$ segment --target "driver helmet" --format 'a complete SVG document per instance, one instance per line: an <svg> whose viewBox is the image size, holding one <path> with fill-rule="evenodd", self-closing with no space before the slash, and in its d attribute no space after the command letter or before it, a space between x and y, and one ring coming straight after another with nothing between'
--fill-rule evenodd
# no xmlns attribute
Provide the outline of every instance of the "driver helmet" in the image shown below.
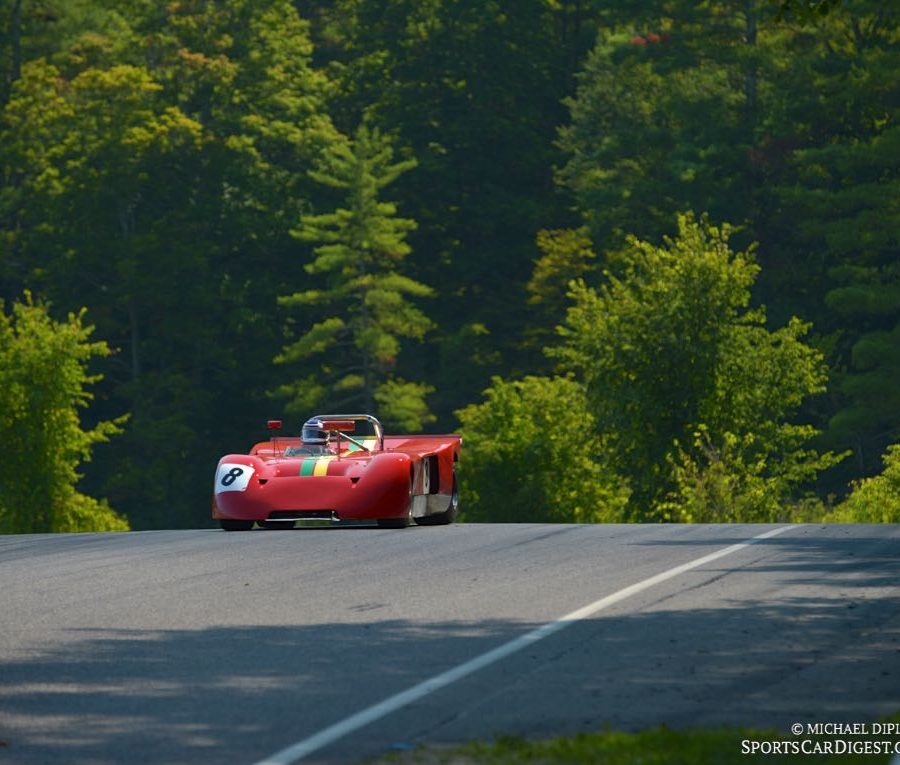
<svg viewBox="0 0 900 765"><path fill-rule="evenodd" d="M325 445L328 440L328 434L324 429L322 421L317 419L312 419L303 424L301 435L301 439L304 444L314 444Z"/></svg>

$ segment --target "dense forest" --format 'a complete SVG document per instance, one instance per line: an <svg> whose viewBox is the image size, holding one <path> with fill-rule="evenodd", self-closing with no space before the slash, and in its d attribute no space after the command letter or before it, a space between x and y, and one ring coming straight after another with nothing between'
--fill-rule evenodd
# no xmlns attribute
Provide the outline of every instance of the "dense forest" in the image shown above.
<svg viewBox="0 0 900 765"><path fill-rule="evenodd" d="M0 531L186 527L207 524L215 460L263 438L266 417L284 417L294 431L308 415L329 410L373 411L393 430L464 433L464 508L470 520L673 521L783 520L789 518L900 519L900 360L900 8L891 0L780 3L774 0L294 0L0 0Z"/></svg>

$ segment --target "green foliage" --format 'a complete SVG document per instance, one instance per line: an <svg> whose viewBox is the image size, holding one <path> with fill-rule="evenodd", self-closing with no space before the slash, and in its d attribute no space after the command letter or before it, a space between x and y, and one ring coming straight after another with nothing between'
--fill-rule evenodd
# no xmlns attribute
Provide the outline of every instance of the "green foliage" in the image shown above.
<svg viewBox="0 0 900 765"><path fill-rule="evenodd" d="M814 417L833 449L853 448L855 459L831 474L831 488L859 471L871 473L885 445L896 438L900 403L896 394L897 345L887 347L897 324L897 213L898 153L897 122L900 13L882 2L815 0L774 0L764 3L649 3L615 6L579 76L576 96L567 101L572 119L561 131L561 144L567 155L558 180L574 194L599 253L617 252L628 233L654 241L669 230L676 211L707 210L714 219L740 223L739 237L760 242L762 273L754 288L755 299L766 304L777 325L798 314L813 322L833 372L834 391L815 404Z"/></svg>
<svg viewBox="0 0 900 765"><path fill-rule="evenodd" d="M317 372L292 385L283 386L278 393L292 396L291 411L305 412L320 409L375 411L377 401L379 414L390 426L416 430L434 419L424 402L430 386L403 381L395 375L402 339L421 340L433 324L411 299L431 296L432 289L398 272L410 249L405 237L416 225L414 221L397 216L396 204L379 200L380 191L416 165L414 160L393 162L393 150L383 134L362 124L351 141L333 143L323 157L321 167L310 174L322 185L341 191L346 205L326 214L306 215L293 233L298 240L319 244L305 270L311 275L323 277L322 286L279 298L283 306L307 308L306 316L319 317L301 336L287 345L275 361L284 364L322 357Z"/></svg>
<svg viewBox="0 0 900 765"><path fill-rule="evenodd" d="M128 65L121 65L106 69L90 68L65 81L56 67L40 60L26 64L5 112L5 121L15 142L5 148L4 155L19 165L24 186L49 203L84 189L101 190L107 203L121 202L115 207L123 218L135 198L149 191L152 177L145 168L149 163L164 161L167 154L186 144L189 152L200 142L201 127L176 108L166 106L158 97L161 87L146 70ZM123 220L116 220L121 227L127 225Z"/></svg>
<svg viewBox="0 0 900 765"><path fill-rule="evenodd" d="M527 304L532 311L533 318L526 332L526 344L540 351L545 346L552 343L554 338L554 327L562 321L568 308L567 291L569 283L577 279L584 279L596 271L596 257L587 227L575 229L541 230L537 233L536 243L542 254L535 262L531 278L526 286Z"/></svg>
<svg viewBox="0 0 900 765"><path fill-rule="evenodd" d="M897 436L896 345L888 347L898 320L896 257L898 222L895 204L898 179L897 122L900 15L882 2L773 2L765 3L644 4L639 10L625 5L609 11L615 22L602 32L581 73L576 97L568 102L572 117L560 140L569 157L558 177L575 195L599 252L616 252L628 232L655 241L680 209L708 210L715 219L741 223L739 237L760 242L762 273L754 288L755 300L766 303L776 325L799 313L823 336L814 341L827 352L834 383L831 396L817 400L812 414L832 449L853 449L855 458L829 474L829 489L837 492L851 475L875 471L879 453Z"/></svg>
<svg viewBox="0 0 900 765"><path fill-rule="evenodd" d="M900 523L900 443L889 446L883 457L884 470L880 475L853 483L852 494L828 516L827 520L842 523Z"/></svg>
<svg viewBox="0 0 900 765"><path fill-rule="evenodd" d="M534 245L536 231L576 225L567 199L553 188L553 166L563 159L555 143L557 129L566 116L560 99L572 90L574 72L592 43L599 20L595 0L518 0L514 6L495 0L464 2L455 0L341 0L321 5L320 53L331 61L337 88L335 107L338 124L354 125L362 114L386 132L395 133L420 162L416 172L400 178L393 192L403 211L420 224L411 237L410 276L441 290L429 314L437 326L422 370L438 388L431 401L445 428L450 427L452 411L478 398L492 374L506 376L517 370L530 371L531 344L523 355L519 338L527 314L521 304L532 260L538 255ZM471 342L473 327L485 329Z"/></svg>
<svg viewBox="0 0 900 765"><path fill-rule="evenodd" d="M546 230L539 231L537 235L537 244L542 254L536 262L532 276L527 286L529 304L562 308L564 303L562 296L568 284L573 280L583 278L593 270L596 257L587 229L583 227L578 229Z"/></svg>
<svg viewBox="0 0 900 765"><path fill-rule="evenodd" d="M768 0L769 4L778 8L777 20L781 21L785 20L803 23L810 23L821 19L842 6L842 0Z"/></svg>
<svg viewBox="0 0 900 765"><path fill-rule="evenodd" d="M818 480L820 491L840 493L851 479L878 472L878 458L897 438L900 409L898 238L900 13L884 0L631 1L521 0L512 12L501 2L462 3L457 0L234 0L162 3L144 0L0 0L0 295L10 302L28 288L64 311L87 305L98 335L121 352L93 360L102 377L90 416L102 421L130 411L130 426L113 448L98 445L83 491L108 498L138 527L197 525L207 520L208 464L223 452L241 449L272 410L267 391L288 381L295 408L366 399L399 428L452 427L452 412L475 400L493 374L509 380L551 371L542 347L556 345L570 279L594 285L601 270L627 281L635 248L626 238L659 242L683 210L707 210L714 220L734 221L736 250L759 241L759 264L739 274L730 295L713 277L709 301L685 293L650 321L635 312L636 328L658 332L658 344L622 351L620 372L637 383L614 390L623 407L604 407L590 385L588 397L605 442L632 428L645 437L619 440L609 460L641 474L631 508L653 506L654 517L775 517L773 507L824 464L804 450L810 427L788 426L798 411L824 433L822 448L853 449L854 457ZM385 162L367 219L387 221L374 237L396 242L396 258L364 273L328 238L351 229L349 189L332 183L358 146L334 129L332 119L348 134L360 122L389 136L419 161L415 172L396 159ZM665 323L687 321L690 305L736 311L735 321L703 318L683 327L697 358L681 358ZM806 344L825 352L834 382L828 395L807 403L806 391L820 388ZM298 296L288 319L294 362L271 368L285 340L278 295ZM794 371L768 374L756 390L742 382L758 367ZM661 413L640 431L635 400ZM765 303L773 333L749 306ZM377 208L387 183L396 208ZM592 306L585 287L575 309ZM432 294L426 317L417 305Z"/></svg>
<svg viewBox="0 0 900 765"><path fill-rule="evenodd" d="M793 233L791 244L801 253L813 251L824 264L820 288L825 296L820 309L822 330L831 332L835 346L836 386L841 407L829 419L828 440L841 448L854 447L864 471L873 471L878 456L889 441L896 438L900 419L900 394L895 383L900 373L900 273L897 256L900 241L900 214L892 200L900 193L900 128L895 123L900 114L895 108L891 116L875 115L853 136L839 136L830 145L798 151L794 161L800 184L780 190L780 196L804 223ZM860 55L874 62L859 77L865 93L882 91L885 102L896 97L896 85L881 81L888 76L882 67L900 67L900 52L864 49Z"/></svg>
<svg viewBox="0 0 900 765"><path fill-rule="evenodd" d="M789 424L789 419L808 396L824 391L825 372L821 354L801 342L808 327L796 320L774 333L766 329L763 310L749 310L750 289L758 271L751 252L735 253L729 248L729 228L719 229L689 216L679 217L678 236L660 248L633 238L623 256L623 277L610 275L599 291L573 282L571 307L560 333L564 345L547 350L562 369L583 380L597 427L609 449L608 460L633 488L635 519L760 520L777 517L791 489L806 482L835 459L799 448L816 433L812 427Z"/></svg>
<svg viewBox="0 0 900 765"><path fill-rule="evenodd" d="M458 412L465 444L465 457L461 474L461 503L467 520L505 522L614 522L623 520L629 494L624 484L608 469L605 457L609 447L598 434L581 386L570 378L527 377L523 380L509 382L495 377L482 403L470 405Z"/></svg>
<svg viewBox="0 0 900 765"><path fill-rule="evenodd" d="M208 464L224 451L238 449L269 408L266 373L281 339L272 313L276 297L297 281L290 254L296 246L289 233L315 185L307 174L317 153L336 135L323 108L327 87L324 76L312 68L308 27L288 0L230 0L220 3L85 2L72 3L58 21L66 26L48 57L27 59L0 120L0 277L5 295L32 287L62 306L89 305L100 336L123 353L100 363L105 376L98 417L125 410L132 413L131 426L115 449L97 449L97 491L111 497L139 527L195 525L208 517ZM43 50L50 37L30 33L24 50ZM38 16L34 4L24 4L27 13Z"/></svg>
<svg viewBox="0 0 900 765"><path fill-rule="evenodd" d="M798 754L789 752L758 754L748 754L755 742L783 742L784 735L782 731L731 727L673 729L664 725L635 732L608 730L542 739L527 739L516 736L499 736L491 742L477 741L454 747L422 747L409 753L393 754L378 761L376 765L454 765L461 762L470 765L739 765L748 761L771 763L775 765L791 765L797 761ZM819 765L861 765L873 761L886 762L889 754L881 758L870 755L847 753L837 754L813 753L802 755L803 762ZM820 743L822 749L835 749L833 740L809 741L812 746ZM900 713L883 719L885 723L900 721Z"/></svg>
<svg viewBox="0 0 900 765"><path fill-rule="evenodd" d="M791 500L796 486L810 485L820 471L828 469L842 459L829 453L824 455L802 447L818 434L811 426L784 425L776 430L777 441L769 441L758 433L735 434L725 431L714 444L706 426L700 427L689 449L678 447L669 460L675 488L658 506L660 514L669 520L694 523L753 522L762 523L793 520L802 515L808 520L816 520L821 511L810 505L809 499Z"/></svg>
<svg viewBox="0 0 900 765"><path fill-rule="evenodd" d="M27 533L61 531L109 531L128 530L128 523L105 504L77 491L79 464L90 460L93 446L119 433L125 418L100 422L90 429L83 429L78 410L87 406L92 397L87 387L100 381L100 376L88 374L87 367L92 358L110 355L106 343L89 341L93 328L83 325L84 310L58 323L49 316L47 304L36 303L27 292L24 302L16 302L8 314L0 304L0 441L4 446L0 474L0 533Z"/></svg>
<svg viewBox="0 0 900 765"><path fill-rule="evenodd" d="M377 387L374 394L376 411L383 413L385 421L397 428L400 432L416 432L423 429L423 425L431 422L435 419L429 410L425 398L434 392L434 388L424 384L394 379L388 379Z"/></svg>
<svg viewBox="0 0 900 765"><path fill-rule="evenodd" d="M714 2L699 4L644 3L640 9L625 4L610 10L610 23L601 32L580 74L576 96L567 100L572 120L561 131L560 142L569 157L559 173L559 182L572 191L601 251L618 248L628 234L651 239L670 231L674 213L685 210L707 210L714 219L743 222L755 212L757 178L747 160L772 89L770 85L792 61L783 53L785 32L752 2L737 10L732 2Z"/></svg>

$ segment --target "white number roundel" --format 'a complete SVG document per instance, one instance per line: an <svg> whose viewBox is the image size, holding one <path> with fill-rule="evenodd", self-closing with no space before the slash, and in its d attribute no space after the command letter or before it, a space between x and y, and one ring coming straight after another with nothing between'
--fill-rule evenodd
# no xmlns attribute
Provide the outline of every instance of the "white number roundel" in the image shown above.
<svg viewBox="0 0 900 765"><path fill-rule="evenodd" d="M228 463L220 463L216 472L215 485L215 493L220 493L228 491L245 491L250 479L254 473L254 468L244 464Z"/></svg>

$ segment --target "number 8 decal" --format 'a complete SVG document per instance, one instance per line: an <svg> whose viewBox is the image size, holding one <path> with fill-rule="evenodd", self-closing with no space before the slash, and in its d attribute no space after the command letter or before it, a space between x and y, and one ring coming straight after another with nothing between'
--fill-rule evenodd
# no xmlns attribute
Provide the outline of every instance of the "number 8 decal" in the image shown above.
<svg viewBox="0 0 900 765"><path fill-rule="evenodd" d="M227 491L245 491L254 472L254 468L247 465L228 463L220 463L217 470L215 482L215 492L219 493Z"/></svg>
<svg viewBox="0 0 900 765"><path fill-rule="evenodd" d="M243 469L238 467L233 468L227 473L222 477L221 482L222 486L229 486L235 482L235 480L243 474Z"/></svg>

